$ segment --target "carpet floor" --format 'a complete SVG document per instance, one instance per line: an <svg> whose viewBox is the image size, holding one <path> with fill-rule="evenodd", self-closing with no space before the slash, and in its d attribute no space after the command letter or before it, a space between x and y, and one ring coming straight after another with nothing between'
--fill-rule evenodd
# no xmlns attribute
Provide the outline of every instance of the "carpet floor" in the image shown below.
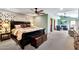
<svg viewBox="0 0 79 59"><path fill-rule="evenodd" d="M73 38L69 36L67 31L56 31L48 33L47 40L48 41L46 41L36 49L29 44L30 45L25 46L25 49L23 50L74 50L74 46L73 48L74 44L73 46L74 39ZM21 50L20 46L17 44L16 43L14 40L10 39L5 41L0 42L0 50Z"/></svg>

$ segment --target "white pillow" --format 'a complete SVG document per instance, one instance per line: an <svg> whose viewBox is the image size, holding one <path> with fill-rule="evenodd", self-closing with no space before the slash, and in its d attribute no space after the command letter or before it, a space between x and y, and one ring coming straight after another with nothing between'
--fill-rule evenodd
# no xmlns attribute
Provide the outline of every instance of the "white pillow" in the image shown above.
<svg viewBox="0 0 79 59"><path fill-rule="evenodd" d="M21 26L19 25L15 25L15 28L21 28Z"/></svg>

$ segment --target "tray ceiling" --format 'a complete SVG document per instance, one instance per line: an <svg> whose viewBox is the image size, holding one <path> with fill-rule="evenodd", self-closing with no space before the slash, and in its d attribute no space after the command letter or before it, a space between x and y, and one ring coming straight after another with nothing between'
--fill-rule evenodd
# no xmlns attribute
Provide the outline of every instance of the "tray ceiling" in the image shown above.
<svg viewBox="0 0 79 59"><path fill-rule="evenodd" d="M58 13L73 13L77 14L78 13L78 9L76 8L63 8L61 11L61 8L38 8L38 10L44 10L44 13L49 14L58 15ZM30 9L35 9L33 8L1 8L0 10L4 10L16 13L23 14L25 15L33 13L34 12Z"/></svg>

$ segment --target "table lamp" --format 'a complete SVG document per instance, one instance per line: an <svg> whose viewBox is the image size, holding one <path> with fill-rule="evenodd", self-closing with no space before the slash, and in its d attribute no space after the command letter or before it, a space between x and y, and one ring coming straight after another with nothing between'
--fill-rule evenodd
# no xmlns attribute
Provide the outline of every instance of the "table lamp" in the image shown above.
<svg viewBox="0 0 79 59"><path fill-rule="evenodd" d="M9 28L9 24L8 23L4 23L3 26L5 29L5 33L9 31L6 30Z"/></svg>

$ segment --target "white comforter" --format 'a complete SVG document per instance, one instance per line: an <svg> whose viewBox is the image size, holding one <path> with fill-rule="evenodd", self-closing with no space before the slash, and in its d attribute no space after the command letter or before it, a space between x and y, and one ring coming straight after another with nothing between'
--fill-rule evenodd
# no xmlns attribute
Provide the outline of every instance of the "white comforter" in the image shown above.
<svg viewBox="0 0 79 59"><path fill-rule="evenodd" d="M21 40L23 32L24 33L26 33L39 30L43 29L44 28L32 27L28 27L26 28L18 28L12 29L12 34L16 36L17 36L17 40Z"/></svg>

